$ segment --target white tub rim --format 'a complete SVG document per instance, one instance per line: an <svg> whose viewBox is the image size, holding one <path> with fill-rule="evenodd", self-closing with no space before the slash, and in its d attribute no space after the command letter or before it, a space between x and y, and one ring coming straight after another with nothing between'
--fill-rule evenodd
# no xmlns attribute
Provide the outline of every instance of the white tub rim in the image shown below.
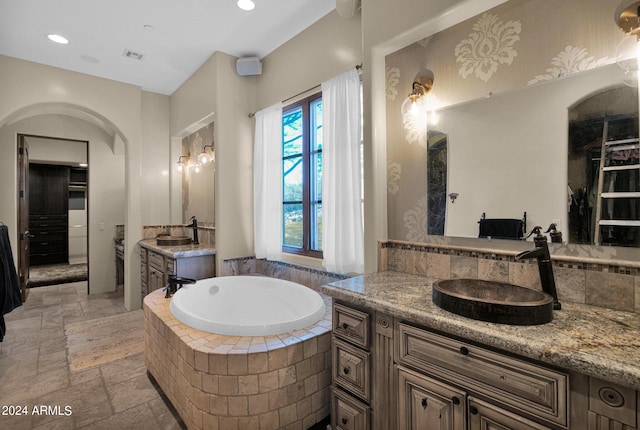
<svg viewBox="0 0 640 430"><path fill-rule="evenodd" d="M230 336L272 336L288 333L310 327L324 318L327 309L323 298L319 293L308 287L298 283L273 277L253 275L241 275L237 276L226 276L204 279L183 287L172 296L169 308L172 314L177 320L192 328L214 334ZM249 312L249 303L243 303L244 307L239 309L234 318L228 315L215 317L214 314L223 313L226 309L216 311L218 303L213 303L209 309L206 304L206 300L218 298L228 292L237 294L251 292L256 285L262 285L256 288L282 288L290 293L286 299L302 297L309 302L303 304L283 304L284 308L279 310L280 318L268 321L263 319L264 315L251 314L242 318L243 312ZM251 302L250 306L264 308L263 303L269 303L274 294L269 294L259 303L255 303L255 297L245 297ZM199 301L197 307L186 303L190 299ZM229 286L229 282L242 285ZM229 305L228 309L233 309L236 305ZM271 289L263 293L274 293ZM228 288L239 288L232 291Z"/></svg>

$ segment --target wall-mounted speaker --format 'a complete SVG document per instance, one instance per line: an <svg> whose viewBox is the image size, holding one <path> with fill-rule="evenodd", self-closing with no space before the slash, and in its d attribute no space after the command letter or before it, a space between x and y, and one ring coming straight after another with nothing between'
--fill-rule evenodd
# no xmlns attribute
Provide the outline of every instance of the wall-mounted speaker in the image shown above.
<svg viewBox="0 0 640 430"><path fill-rule="evenodd" d="M247 76L262 75L262 63L258 57L243 57L237 59L236 64L236 68L238 75L243 76Z"/></svg>

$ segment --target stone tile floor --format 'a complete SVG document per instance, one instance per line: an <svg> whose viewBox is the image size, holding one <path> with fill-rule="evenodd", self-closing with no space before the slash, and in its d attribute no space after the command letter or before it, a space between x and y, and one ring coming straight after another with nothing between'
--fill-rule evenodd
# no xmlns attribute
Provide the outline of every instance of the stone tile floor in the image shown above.
<svg viewBox="0 0 640 430"><path fill-rule="evenodd" d="M65 327L71 323L97 319L125 313L122 291L88 296L86 281L66 284L34 288L23 306L6 315L7 334L0 346L0 429L26 430L114 429L182 429L184 425L164 396L147 375L142 353L137 354L78 371L72 371L69 362Z"/></svg>

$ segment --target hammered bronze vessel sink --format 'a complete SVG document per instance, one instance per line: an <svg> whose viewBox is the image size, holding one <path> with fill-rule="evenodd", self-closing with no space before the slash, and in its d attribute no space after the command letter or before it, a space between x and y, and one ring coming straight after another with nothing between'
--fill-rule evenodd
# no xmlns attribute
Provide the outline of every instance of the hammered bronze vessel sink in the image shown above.
<svg viewBox="0 0 640 430"><path fill-rule="evenodd" d="M156 239L158 246L173 246L188 245L192 243L192 238L185 236L158 236Z"/></svg>
<svg viewBox="0 0 640 430"><path fill-rule="evenodd" d="M432 297L434 304L441 308L453 313L470 318L483 321L512 325L536 325L548 323L553 320L553 299L549 294L528 288L498 281L488 281L473 279L449 279L434 282Z"/></svg>

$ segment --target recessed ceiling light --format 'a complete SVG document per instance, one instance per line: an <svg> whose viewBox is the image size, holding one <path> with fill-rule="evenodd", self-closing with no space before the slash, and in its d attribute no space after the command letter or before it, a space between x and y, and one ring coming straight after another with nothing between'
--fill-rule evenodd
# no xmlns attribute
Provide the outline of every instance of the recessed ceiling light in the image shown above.
<svg viewBox="0 0 640 430"><path fill-rule="evenodd" d="M254 9L255 7L255 5L253 1L251 0L238 0L237 3L238 7L244 10L245 10L249 11Z"/></svg>
<svg viewBox="0 0 640 430"><path fill-rule="evenodd" d="M60 35L54 34L51 34L47 35L48 39L56 43L63 44L68 44L69 42L66 38Z"/></svg>

